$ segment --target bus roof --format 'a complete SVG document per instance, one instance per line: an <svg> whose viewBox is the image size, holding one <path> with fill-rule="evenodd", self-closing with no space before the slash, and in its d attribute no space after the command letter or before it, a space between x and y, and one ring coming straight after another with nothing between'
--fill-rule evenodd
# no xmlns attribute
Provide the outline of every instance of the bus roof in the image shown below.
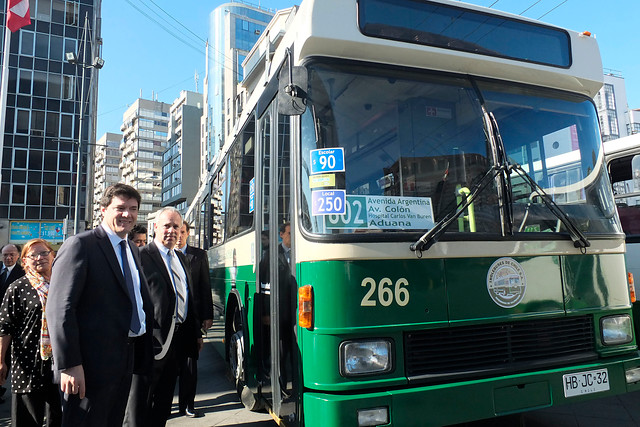
<svg viewBox="0 0 640 427"><path fill-rule="evenodd" d="M608 141L603 143L604 151L607 161L612 158L615 158L634 153L640 153L640 134L635 134L633 135Z"/></svg>
<svg viewBox="0 0 640 427"><path fill-rule="evenodd" d="M593 98L602 85L603 75L599 49L595 39L583 33L563 29L523 17L473 5L447 0L431 0L438 3L454 7L463 7L480 13L504 18L511 21L533 24L542 28L561 30L569 35L571 55L571 65L565 68L488 55L372 37L362 34L358 25L358 2L354 0L303 0L300 7L287 10L287 18L277 15L265 30L262 39L262 43L272 43L270 47L255 47L245 61L254 70L264 70L264 67L256 67L256 61L250 57L256 54L263 58L265 51L275 52L270 62L280 64L284 58L284 50L288 47L293 47L296 66L311 56L320 56L349 59L480 76L548 87L580 93ZM278 41L278 46L273 46L274 32L281 34L286 26L286 33ZM271 67L271 73L276 72L275 67Z"/></svg>

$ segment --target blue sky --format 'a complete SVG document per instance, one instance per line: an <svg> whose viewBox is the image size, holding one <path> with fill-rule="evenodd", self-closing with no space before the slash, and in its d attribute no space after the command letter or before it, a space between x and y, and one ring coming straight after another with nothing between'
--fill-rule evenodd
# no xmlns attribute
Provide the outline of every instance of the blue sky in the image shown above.
<svg viewBox="0 0 640 427"><path fill-rule="evenodd" d="M200 77L197 91L202 92L202 83L205 72L204 40L208 38L210 12L225 1L215 0L107 0L102 2L102 27L104 68L100 71L97 138L106 132L120 133L123 111L139 97L150 99L155 92L159 101L171 103L183 89L195 91L195 77L196 70ZM640 54L638 50L638 39L633 32L640 9L639 0L617 0L604 2L600 0L497 0L471 0L467 3L488 7L493 4L493 8L517 14L536 19L545 14L541 21L579 31L589 31L596 36L600 47L604 67L621 73L625 78L629 108L640 108ZM252 0L253 3L269 9L282 9L301 2L288 0Z"/></svg>

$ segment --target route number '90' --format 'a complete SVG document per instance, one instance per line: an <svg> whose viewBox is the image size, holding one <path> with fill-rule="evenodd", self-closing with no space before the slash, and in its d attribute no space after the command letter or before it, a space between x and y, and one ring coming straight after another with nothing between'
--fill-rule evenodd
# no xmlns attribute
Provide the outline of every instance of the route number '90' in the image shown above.
<svg viewBox="0 0 640 427"><path fill-rule="evenodd" d="M378 302L385 307L390 306L393 302L402 307L406 306L409 302L410 296L409 290L407 289L408 283L407 279L403 278L398 279L394 285L391 279L387 278L382 278L378 284L373 278L367 277L362 280L361 287L369 287L367 292L361 300L361 306L366 307L371 307L376 306Z"/></svg>

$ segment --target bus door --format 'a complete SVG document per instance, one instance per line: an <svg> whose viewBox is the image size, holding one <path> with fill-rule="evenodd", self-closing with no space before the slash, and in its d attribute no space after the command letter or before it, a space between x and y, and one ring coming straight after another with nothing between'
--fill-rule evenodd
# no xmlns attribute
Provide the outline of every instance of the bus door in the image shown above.
<svg viewBox="0 0 640 427"><path fill-rule="evenodd" d="M289 222L292 212L290 161L290 135L289 116L275 116L267 111L261 120L263 156L262 181L263 212L259 247L261 258L259 270L262 303L261 370L264 377L263 395L269 402L274 413L284 419L289 419L295 408L293 388L294 380L294 335L295 315L294 302L296 294L295 272L291 249L291 226ZM269 128L275 132L268 133Z"/></svg>
<svg viewBox="0 0 640 427"><path fill-rule="evenodd" d="M613 189L616 205L623 229L626 235L627 250L626 257L627 271L633 273L635 279L640 278L640 154L632 153L609 161L608 167Z"/></svg>
<svg viewBox="0 0 640 427"><path fill-rule="evenodd" d="M260 335L259 340L261 391L262 395L269 403L274 413L283 418L289 419L295 409L293 388L294 380L294 360L296 356L294 332L295 320L295 302L297 298L297 287L294 276L295 270L291 252L291 229L290 218L292 213L290 153L290 118L286 116L274 116L271 111L267 111L260 120L260 137L262 166L258 168L260 192L258 202L262 209L258 219L260 234L256 233L256 246L260 261L258 267L258 298L260 302L256 304L258 313Z"/></svg>

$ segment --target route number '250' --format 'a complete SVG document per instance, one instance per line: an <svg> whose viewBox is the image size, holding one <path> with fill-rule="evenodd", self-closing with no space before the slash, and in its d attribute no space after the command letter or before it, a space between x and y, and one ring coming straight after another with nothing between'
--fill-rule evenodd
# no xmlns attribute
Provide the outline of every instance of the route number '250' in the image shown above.
<svg viewBox="0 0 640 427"><path fill-rule="evenodd" d="M376 306L378 301L382 306L387 307L391 305L395 301L399 306L404 307L409 303L410 295L407 286L409 285L407 279L403 278L398 279L394 285L391 279L387 278L382 278L378 284L373 278L367 277L362 280L361 287L369 287L369 289L361 301L361 306L366 307ZM377 290L377 300L376 297L376 288Z"/></svg>

